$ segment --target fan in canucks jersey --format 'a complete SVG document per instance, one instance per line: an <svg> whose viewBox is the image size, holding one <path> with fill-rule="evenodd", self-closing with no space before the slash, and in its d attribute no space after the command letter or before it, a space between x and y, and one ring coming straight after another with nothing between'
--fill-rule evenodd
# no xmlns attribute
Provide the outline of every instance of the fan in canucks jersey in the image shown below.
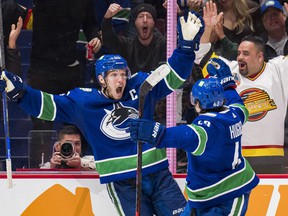
<svg viewBox="0 0 288 216"><path fill-rule="evenodd" d="M0 84L0 92L6 91L9 98L17 99L19 105L29 114L41 119L52 121L61 121L73 124L79 128L92 148L101 183L107 183L107 189L119 215L135 215L135 208L137 152L137 147L130 139L130 134L126 132L128 119L138 118L139 89L149 74L140 71L132 76L125 59L118 55L104 55L97 60L95 67L97 79L102 89L82 88L76 88L63 95L53 95L34 89L23 83L20 78L6 71L2 73ZM186 205L186 200L169 170L165 149L157 149L149 144L143 144L143 166L142 173L143 191L141 207L141 215L179 215ZM157 70L161 70L169 72L167 76L154 87L147 95L144 106L143 117L152 120L156 102L181 86L192 70L195 55L194 51L199 49L200 38L204 29L203 18L196 14L189 13L186 21L182 16L178 22L179 44L166 64Z"/></svg>
<svg viewBox="0 0 288 216"><path fill-rule="evenodd" d="M187 153L188 161L188 171L186 181L186 190L188 197L188 203L183 214L193 212L197 215L245 215L251 190L258 184L259 180L254 171L246 160L242 155L241 150L242 125L246 122L248 115L248 111L243 104L242 100L235 89L236 85L232 77L229 67L221 59L211 59L207 68L211 78L199 80L194 84L191 94L191 102L195 107L196 112L199 114L191 125L184 125L168 128L146 119L131 120L128 124L128 131L131 135L132 141L141 140L150 143L158 149L169 147L184 149Z"/></svg>

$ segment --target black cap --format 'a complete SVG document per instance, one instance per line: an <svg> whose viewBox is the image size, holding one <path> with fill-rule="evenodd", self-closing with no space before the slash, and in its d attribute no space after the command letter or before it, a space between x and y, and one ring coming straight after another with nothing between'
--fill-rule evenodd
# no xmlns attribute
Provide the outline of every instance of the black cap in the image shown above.
<svg viewBox="0 0 288 216"><path fill-rule="evenodd" d="M154 22L157 18L157 14L156 9L150 4L146 3L142 3L140 4L135 8L134 13L134 19L136 20L137 17L139 13L143 12L147 12L151 14L154 20Z"/></svg>

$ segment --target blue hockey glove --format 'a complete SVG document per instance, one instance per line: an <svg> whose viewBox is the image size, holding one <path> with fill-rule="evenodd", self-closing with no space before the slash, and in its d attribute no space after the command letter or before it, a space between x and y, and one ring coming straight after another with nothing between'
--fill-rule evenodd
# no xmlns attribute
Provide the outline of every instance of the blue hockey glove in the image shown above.
<svg viewBox="0 0 288 216"><path fill-rule="evenodd" d="M126 130L126 132L130 132L130 139L135 142L139 140L150 143L151 144L155 146L159 143L164 135L166 128L166 127L157 122L153 122L148 120L142 119L131 119L126 125L130 127Z"/></svg>
<svg viewBox="0 0 288 216"><path fill-rule="evenodd" d="M178 46L182 49L189 51L195 50L195 51L199 50L200 39L204 31L204 27L205 25L203 19L200 15L195 12L189 12L188 15L187 20L186 22L183 16L179 18L177 27L178 31Z"/></svg>
<svg viewBox="0 0 288 216"><path fill-rule="evenodd" d="M26 89L26 85L23 83L21 78L7 71L2 71L0 82L0 91L2 94L5 90L7 92L7 96L10 100L15 99L21 98L23 95Z"/></svg>
<svg viewBox="0 0 288 216"><path fill-rule="evenodd" d="M207 68L207 70L210 76L212 77L216 77L220 79L220 83L221 83L224 89L232 88L236 88L236 84L233 77L230 69L228 65L222 60L218 58L211 58L208 63Z"/></svg>

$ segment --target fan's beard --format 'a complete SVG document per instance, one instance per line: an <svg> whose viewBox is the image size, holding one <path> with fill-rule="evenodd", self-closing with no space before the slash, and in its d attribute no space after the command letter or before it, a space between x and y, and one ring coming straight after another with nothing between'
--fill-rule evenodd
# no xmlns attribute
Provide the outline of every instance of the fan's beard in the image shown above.
<svg viewBox="0 0 288 216"><path fill-rule="evenodd" d="M248 70L247 69L245 70L241 70L239 71L242 76L247 76L248 74Z"/></svg>

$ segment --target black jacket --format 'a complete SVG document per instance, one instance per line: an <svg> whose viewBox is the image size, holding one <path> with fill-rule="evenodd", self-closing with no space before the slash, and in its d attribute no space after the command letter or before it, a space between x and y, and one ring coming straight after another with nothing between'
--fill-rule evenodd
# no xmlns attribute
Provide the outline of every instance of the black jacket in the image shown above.
<svg viewBox="0 0 288 216"><path fill-rule="evenodd" d="M11 49L6 47L5 60L6 71L7 70L15 74L21 77L22 77L21 62L21 58L20 53L18 49Z"/></svg>

